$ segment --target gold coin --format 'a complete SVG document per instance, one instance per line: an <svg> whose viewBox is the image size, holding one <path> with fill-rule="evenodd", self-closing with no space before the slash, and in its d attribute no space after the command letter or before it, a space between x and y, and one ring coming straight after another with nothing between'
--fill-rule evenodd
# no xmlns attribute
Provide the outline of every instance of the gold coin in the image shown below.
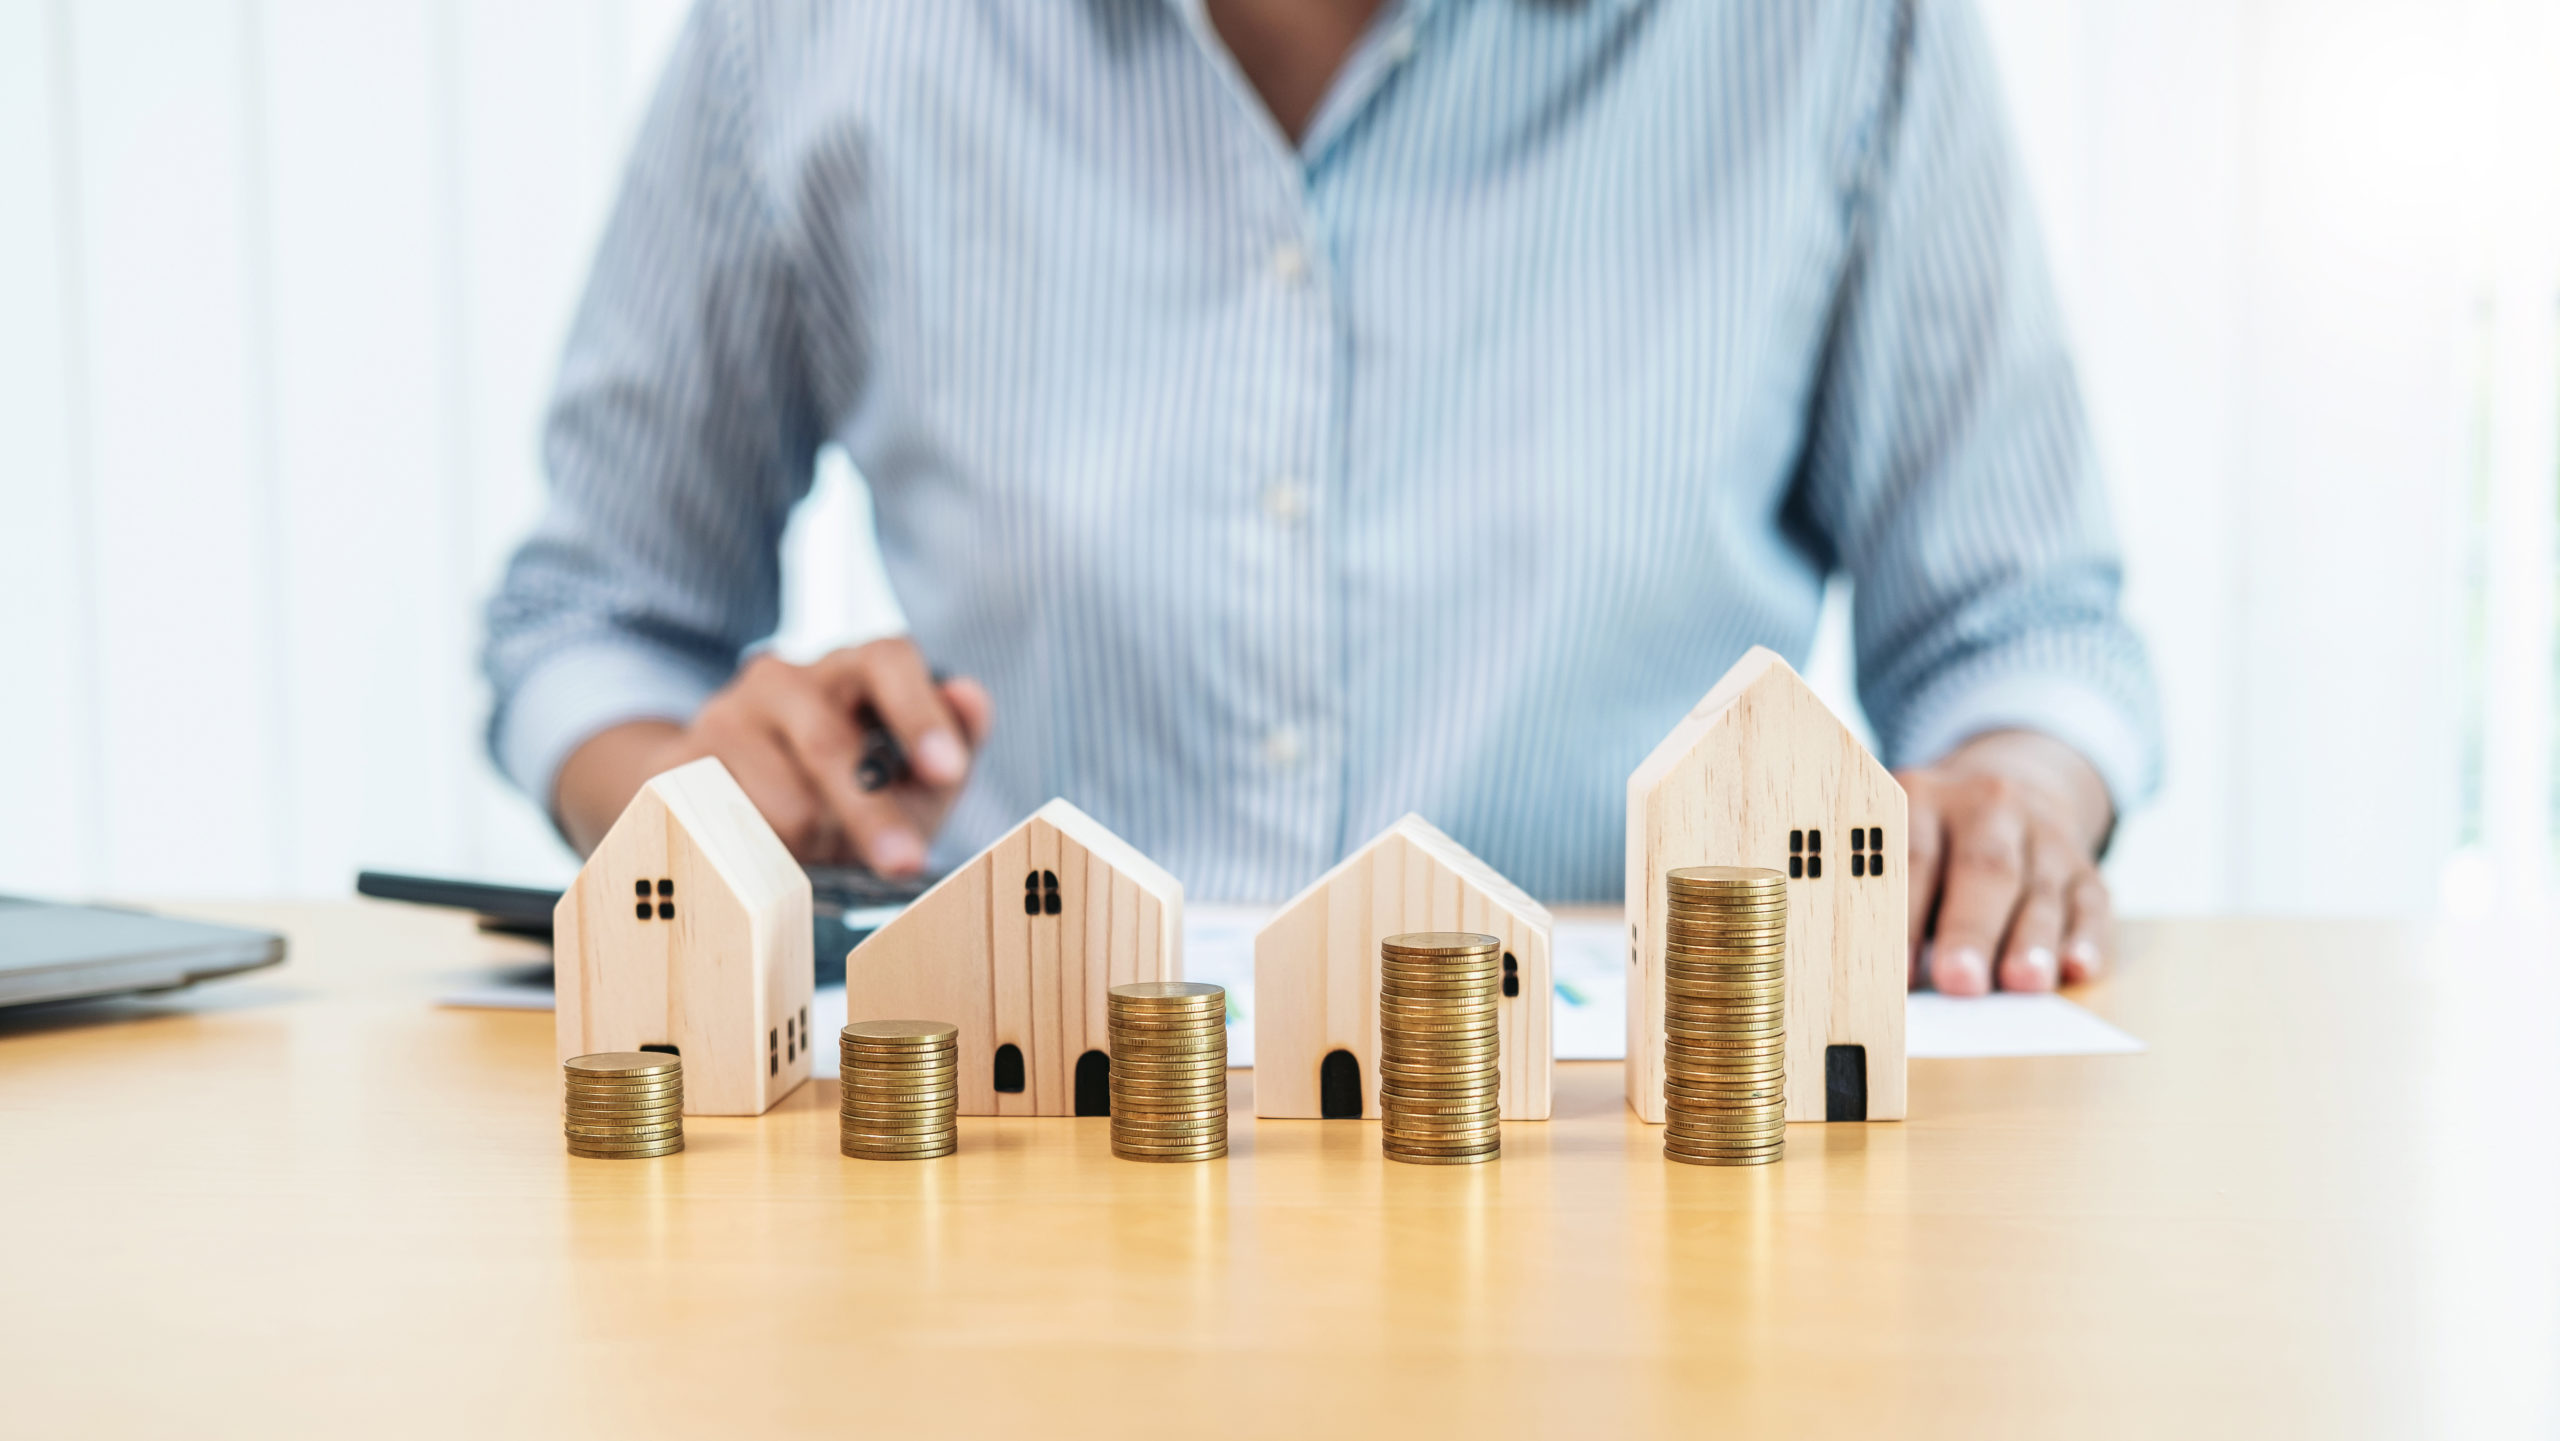
<svg viewBox="0 0 2560 1441"><path fill-rule="evenodd" d="M1704 1140L1665 1136L1665 1151L1707 1156L1744 1156L1756 1154L1773 1155L1783 1150L1784 1136L1743 1141Z"/></svg>
<svg viewBox="0 0 2560 1441"><path fill-rule="evenodd" d="M1230 1112L1224 1098L1190 1098L1113 1110L1111 1119L1184 1120L1212 1117L1225 1118Z"/></svg>
<svg viewBox="0 0 2560 1441"><path fill-rule="evenodd" d="M933 1159L956 1153L956 1143L931 1148L908 1151L885 1152L854 1145L843 1146L840 1151L845 1157L873 1161L905 1161Z"/></svg>
<svg viewBox="0 0 2560 1441"><path fill-rule="evenodd" d="M1178 1028L1223 1026L1227 1019L1225 1006L1221 1005L1184 1011L1162 1010L1135 1011L1124 1007L1111 1007L1107 1017L1107 1024L1114 1027L1149 1028Z"/></svg>
<svg viewBox="0 0 2560 1441"><path fill-rule="evenodd" d="M929 1128L907 1129L867 1126L847 1126L839 1128L840 1143L855 1144L879 1148L916 1147L946 1142L957 1135L956 1127L946 1125Z"/></svg>
<svg viewBox="0 0 2560 1441"><path fill-rule="evenodd" d="M1221 1130L1182 1135L1136 1134L1115 1131L1111 1137L1111 1145L1116 1153L1136 1152L1159 1155L1188 1154L1225 1147L1232 1138Z"/></svg>
<svg viewBox="0 0 2560 1441"><path fill-rule="evenodd" d="M562 1064L570 1075L605 1077L674 1074L680 1071L680 1057L659 1052L617 1051L590 1054L572 1058Z"/></svg>
<svg viewBox="0 0 2560 1441"><path fill-rule="evenodd" d="M1498 1075L1469 1074L1445 1079L1401 1077L1382 1077L1380 1087L1381 1093L1433 1098L1494 1095L1499 1093L1501 1083Z"/></svg>
<svg viewBox="0 0 2560 1441"><path fill-rule="evenodd" d="M1128 1003L1160 1002L1173 1003L1186 1001L1201 1002L1223 999L1225 992L1222 986L1212 983L1192 981L1140 981L1117 984L1111 987L1108 993L1110 998Z"/></svg>
<svg viewBox="0 0 2560 1441"><path fill-rule="evenodd" d="M1488 934L1458 931L1400 933L1384 937L1381 942L1381 949L1413 955L1458 955L1501 949L1500 938Z"/></svg>
<svg viewBox="0 0 2560 1441"><path fill-rule="evenodd" d="M1445 1156L1410 1153L1400 1153L1390 1148L1385 1153L1387 1159L1407 1164L1434 1165L1464 1165L1497 1160L1501 1152L1498 1147L1486 1151Z"/></svg>
<svg viewBox="0 0 2560 1441"><path fill-rule="evenodd" d="M1444 1133L1409 1134L1388 1130L1381 1133L1381 1146L1393 1150L1422 1153L1446 1154L1497 1149L1501 1141L1497 1130L1488 1130L1466 1134Z"/></svg>
<svg viewBox="0 0 2560 1441"><path fill-rule="evenodd" d="M1475 1121L1464 1124L1415 1124L1407 1119L1390 1115L1384 1119L1386 1134L1399 1144L1418 1146L1430 1145L1453 1146L1497 1143L1500 1135L1500 1121Z"/></svg>
<svg viewBox="0 0 2560 1441"><path fill-rule="evenodd" d="M1486 996L1461 1003L1439 1004L1421 1004L1405 998L1381 995L1375 1011L1382 1025L1404 1022L1489 1024L1499 1022L1501 1010L1493 992L1488 990Z"/></svg>
<svg viewBox="0 0 2560 1441"><path fill-rule="evenodd" d="M684 1126L569 1126L560 1133L584 1147L592 1147L596 1144L639 1144L643 1142L668 1142L684 1135Z"/></svg>
<svg viewBox="0 0 2560 1441"><path fill-rule="evenodd" d="M1665 1140L1666 1147L1695 1152L1727 1152L1774 1149L1784 1144L1783 1128L1776 1128L1764 1134L1753 1136L1707 1136L1666 1133Z"/></svg>
<svg viewBox="0 0 2560 1441"><path fill-rule="evenodd" d="M1480 1065L1418 1065L1414 1062L1390 1061L1381 1056L1376 1069L1381 1078L1407 1078L1411 1080L1481 1080L1489 1085L1503 1074L1503 1067L1498 1060L1486 1060Z"/></svg>
<svg viewBox="0 0 2560 1441"><path fill-rule="evenodd" d="M1187 1079L1225 1074L1228 1069L1228 1052L1223 1048L1181 1055L1124 1054L1111 1057L1111 1076L1125 1075L1139 1079Z"/></svg>
<svg viewBox="0 0 2560 1441"><path fill-rule="evenodd" d="M682 1119L682 1113L674 1110L620 1111L577 1109L563 1111L563 1124L594 1125L655 1125L678 1124Z"/></svg>
<svg viewBox="0 0 2560 1441"><path fill-rule="evenodd" d="M956 1044L957 1027L941 1021L881 1019L851 1022L841 1029L841 1036L868 1042L903 1042L923 1044Z"/></svg>
<svg viewBox="0 0 2560 1441"><path fill-rule="evenodd" d="M1772 868L1723 865L1697 865L1672 868L1666 872L1667 882L1676 885L1719 888L1740 885L1784 884L1785 876Z"/></svg>
<svg viewBox="0 0 2560 1441"><path fill-rule="evenodd" d="M1772 1020L1755 1024L1729 1027L1705 1026L1675 1026L1666 1024L1663 1029L1665 1044L1700 1044L1707 1045L1783 1041L1787 1032L1783 1020Z"/></svg>
<svg viewBox="0 0 2560 1441"><path fill-rule="evenodd" d="M664 1148L682 1146L684 1137L679 1133L657 1136L619 1137L592 1137L572 1135L564 1137L565 1143L572 1149L605 1152L658 1151Z"/></svg>
<svg viewBox="0 0 2560 1441"><path fill-rule="evenodd" d="M857 1068L900 1069L919 1069L957 1066L957 1053L951 1050L890 1053L847 1049L840 1052L841 1059Z"/></svg>
<svg viewBox="0 0 2560 1441"><path fill-rule="evenodd" d="M1765 1035L1740 1035L1717 1037L1685 1036L1665 1036L1665 1055L1702 1061L1733 1057L1784 1053L1788 1040L1782 1032Z"/></svg>
<svg viewBox="0 0 2560 1441"><path fill-rule="evenodd" d="M1388 1019L1382 1017L1382 1033L1399 1040L1446 1041L1495 1037L1500 1034L1500 1022L1490 1019L1425 1023L1407 1019Z"/></svg>
<svg viewBox="0 0 2560 1441"><path fill-rule="evenodd" d="M676 1154L685 1149L681 1140L659 1147L634 1150L605 1150L572 1145L567 1147L567 1154L578 1158L619 1160L652 1158Z"/></svg>
<svg viewBox="0 0 2560 1441"><path fill-rule="evenodd" d="M1115 1157L1135 1162L1156 1163L1174 1163L1222 1159L1228 1155L1228 1146L1222 1142L1213 1146L1159 1152L1151 1150L1115 1146L1113 1150Z"/></svg>
<svg viewBox="0 0 2560 1441"><path fill-rule="evenodd" d="M682 1079L671 1077L630 1082L601 1081L572 1078L565 1083L564 1092L570 1095L628 1096L650 1096L682 1093Z"/></svg>

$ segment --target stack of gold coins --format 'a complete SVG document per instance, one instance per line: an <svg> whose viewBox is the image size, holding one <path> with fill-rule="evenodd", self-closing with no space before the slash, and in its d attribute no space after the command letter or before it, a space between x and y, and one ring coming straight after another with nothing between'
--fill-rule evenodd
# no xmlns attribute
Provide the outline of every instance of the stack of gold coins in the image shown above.
<svg viewBox="0 0 2560 1441"><path fill-rule="evenodd" d="M1746 1165L1776 1161L1784 1153L1787 878L1772 869L1708 866L1669 870L1664 955L1664 1094L1667 1158L1691 1164Z"/></svg>
<svg viewBox="0 0 2560 1441"><path fill-rule="evenodd" d="M1110 1122L1113 1154L1126 1159L1163 1162L1213 1159L1227 1155L1226 996L1222 986L1195 982L1137 982L1113 986L1108 993Z"/></svg>
<svg viewBox="0 0 2560 1441"><path fill-rule="evenodd" d="M599 1053L574 1058L564 1063L566 1090L564 1128L569 1154L597 1158L638 1158L670 1154L683 1149L681 1063L673 1054L640 1051Z"/></svg>
<svg viewBox="0 0 2560 1441"><path fill-rule="evenodd" d="M956 1026L934 1021L880 1020L851 1023L840 1032L840 1138L843 1155L881 1160L927 1159L952 1154L956 1149L957 1059Z"/></svg>
<svg viewBox="0 0 2560 1441"><path fill-rule="evenodd" d="M1392 935L1381 942L1379 1087L1383 1152L1388 1159L1419 1164L1456 1165L1493 1160L1500 1153L1498 1008L1501 978L1501 946L1497 937L1460 931Z"/></svg>

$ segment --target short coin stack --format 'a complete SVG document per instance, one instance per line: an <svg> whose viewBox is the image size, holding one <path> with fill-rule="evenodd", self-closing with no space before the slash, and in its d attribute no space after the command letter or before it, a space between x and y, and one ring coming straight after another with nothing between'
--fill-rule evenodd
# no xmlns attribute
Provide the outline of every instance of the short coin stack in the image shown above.
<svg viewBox="0 0 2560 1441"><path fill-rule="evenodd" d="M1381 942L1379 1087L1383 1152L1388 1159L1419 1164L1456 1165L1493 1160L1500 1155L1498 1008L1501 978L1501 947L1497 937L1465 932L1426 932L1388 936Z"/></svg>
<svg viewBox="0 0 2560 1441"><path fill-rule="evenodd" d="M935 1021L877 1020L848 1024L840 1034L840 1142L844 1156L878 1160L916 1160L950 1155L956 1150L957 1034L955 1026Z"/></svg>
<svg viewBox="0 0 2560 1441"><path fill-rule="evenodd" d="M1705 865L1668 871L1664 963L1665 990L1663 1075L1667 1158L1691 1164L1746 1165L1776 1161L1784 1153L1787 878L1773 870Z"/></svg>
<svg viewBox="0 0 2560 1441"><path fill-rule="evenodd" d="M681 1062L674 1054L641 1051L597 1053L565 1061L564 1131L570 1155L615 1159L660 1156L683 1150Z"/></svg>
<svg viewBox="0 0 2560 1441"><path fill-rule="evenodd" d="M1226 995L1222 986L1196 982L1136 982L1113 986L1108 993L1110 1123L1114 1155L1127 1159L1162 1162L1212 1160L1227 1154Z"/></svg>

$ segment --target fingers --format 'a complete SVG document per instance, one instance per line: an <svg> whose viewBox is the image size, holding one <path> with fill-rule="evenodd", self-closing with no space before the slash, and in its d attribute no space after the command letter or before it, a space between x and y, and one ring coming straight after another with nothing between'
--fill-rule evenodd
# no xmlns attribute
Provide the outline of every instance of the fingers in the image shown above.
<svg viewBox="0 0 2560 1441"><path fill-rule="evenodd" d="M2099 871L2090 867L2075 877L2068 891L2069 913L2068 931L2061 952L2061 975L2066 983L2078 983L2094 979L2104 971L2112 927L2112 899Z"/></svg>
<svg viewBox="0 0 2560 1441"><path fill-rule="evenodd" d="M943 699L960 722L968 748L973 753L983 744L992 727L994 706L991 695L982 684L968 677L959 677L943 683L940 689Z"/></svg>
<svg viewBox="0 0 2560 1441"><path fill-rule="evenodd" d="M2058 952L2066 919L2065 888L2073 868L2073 857L2052 836L2032 835L2027 848L2027 870L2018 908L2012 919L2002 952L1997 976L2001 990L2042 993L2053 989L2059 977Z"/></svg>
<svg viewBox="0 0 2560 1441"><path fill-rule="evenodd" d="M945 688L937 685L918 650L904 639L892 639L833 654L819 664L839 686L850 680L853 700L869 704L901 747L916 778L930 788L955 790L967 776L971 756L966 723L946 700Z"/></svg>
<svg viewBox="0 0 2560 1441"><path fill-rule="evenodd" d="M768 726L750 726L732 721L704 739L788 849L805 863L831 861L843 842L840 827L790 752L782 734Z"/></svg>
<svg viewBox="0 0 2560 1441"><path fill-rule="evenodd" d="M927 854L924 839L903 809L887 798L862 792L855 778L861 741L851 713L809 674L786 667L760 690L762 703L808 785L820 795L853 854L872 869L885 875L907 875L922 869Z"/></svg>
<svg viewBox="0 0 2560 1441"><path fill-rule="evenodd" d="M2020 905L2026 879L2026 836L2022 813L2016 806L1996 804L1984 805L1952 819L1947 828L1933 949L1933 974L1937 989L1949 995L1981 995L1991 987L1993 961Z"/></svg>

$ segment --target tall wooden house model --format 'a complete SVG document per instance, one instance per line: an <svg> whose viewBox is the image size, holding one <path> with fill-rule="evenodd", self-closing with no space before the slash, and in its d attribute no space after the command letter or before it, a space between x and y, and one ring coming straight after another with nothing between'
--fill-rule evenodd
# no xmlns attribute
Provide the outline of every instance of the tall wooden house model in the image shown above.
<svg viewBox="0 0 2560 1441"><path fill-rule="evenodd" d="M1178 881L1064 799L1051 801L1018 827L958 868L850 952L846 968L849 1019L934 1019L959 1028L959 1115L1099 1115L1108 1113L1108 989L1124 982L1181 979L1182 891Z"/></svg>
<svg viewBox="0 0 2560 1441"><path fill-rule="evenodd" d="M1627 802L1628 1096L1644 1121L1662 1122L1663 991L1661 960L1667 870L1696 864L1775 868L1788 876L1787 1063L1788 1120L1898 1120L1905 1115L1904 1015L1908 961L1907 798L1898 784L1793 669L1771 650L1753 647L1630 776Z"/></svg>
<svg viewBox="0 0 2560 1441"><path fill-rule="evenodd" d="M1504 945L1500 1032L1500 1115L1507 1120L1545 1120L1550 1114L1552 1051L1551 917L1544 907L1418 815L1407 815L1304 889L1257 934L1255 945L1255 1099L1257 1116L1267 1118L1378 1118L1377 1062L1380 1034L1377 1010L1380 940L1413 931L1469 931L1496 936Z"/></svg>
<svg viewBox="0 0 2560 1441"><path fill-rule="evenodd" d="M682 1062L686 1114L760 1115L808 1078L813 972L811 890L806 874L719 761L705 757L649 780L620 816L554 909L554 955L557 1047L560 1059L606 1051L673 1050Z"/></svg>

